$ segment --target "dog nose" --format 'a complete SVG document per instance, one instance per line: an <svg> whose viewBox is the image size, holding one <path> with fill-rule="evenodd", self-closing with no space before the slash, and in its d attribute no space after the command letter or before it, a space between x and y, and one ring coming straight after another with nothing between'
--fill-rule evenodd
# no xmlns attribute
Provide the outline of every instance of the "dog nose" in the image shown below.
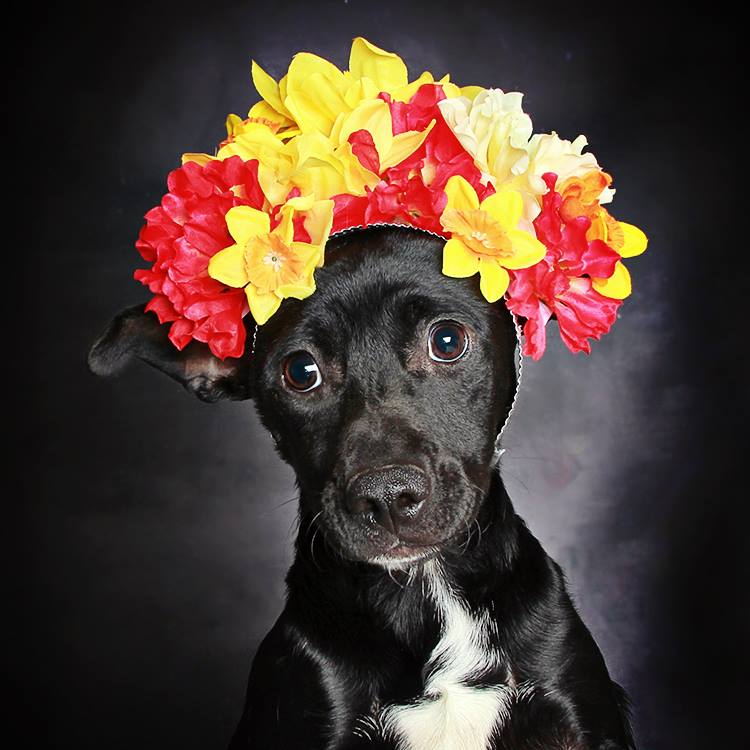
<svg viewBox="0 0 750 750"><path fill-rule="evenodd" d="M392 533L397 533L400 528L407 525L415 519L429 494L429 480L424 471L414 465L391 465L360 472L348 482L346 494L346 507L349 512L356 515L371 515L378 524Z"/></svg>

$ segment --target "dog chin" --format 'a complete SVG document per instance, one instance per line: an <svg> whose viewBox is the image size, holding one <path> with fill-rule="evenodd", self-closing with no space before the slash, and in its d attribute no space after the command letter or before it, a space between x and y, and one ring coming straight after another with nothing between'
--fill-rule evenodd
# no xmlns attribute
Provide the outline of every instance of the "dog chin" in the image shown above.
<svg viewBox="0 0 750 750"><path fill-rule="evenodd" d="M439 552L439 548L434 546L426 547L421 547L411 546L401 543L386 552L370 558L367 562L390 571L395 570L407 570L413 566L424 562L436 556Z"/></svg>

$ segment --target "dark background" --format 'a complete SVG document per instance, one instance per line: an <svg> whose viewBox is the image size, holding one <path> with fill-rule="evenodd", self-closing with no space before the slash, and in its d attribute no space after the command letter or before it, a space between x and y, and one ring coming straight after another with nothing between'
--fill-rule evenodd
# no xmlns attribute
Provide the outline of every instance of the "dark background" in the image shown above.
<svg viewBox="0 0 750 750"><path fill-rule="evenodd" d="M21 453L22 502L9 501L25 523L10 571L21 602L22 638L10 642L14 680L26 709L28 746L222 748L239 716L250 658L282 606L284 576L294 532L294 478L276 456L249 403L208 406L192 399L172 382L139 364L115 381L98 381L85 370L86 348L119 308L148 298L131 276L140 259L132 246L145 211L157 202L182 152L210 150L223 136L223 118L257 101L248 74L252 56L277 78L298 49L316 52L346 68L350 40L358 34L404 57L414 78L425 68L458 81L523 91L537 133L554 129L568 139L585 132L601 164L616 177L615 215L647 229L649 252L630 263L635 289L611 335L595 346L594 357L572 356L555 340L542 362L527 364L522 395L507 434L503 472L516 506L547 549L567 570L572 591L610 666L633 699L640 748L738 748L747 692L740 678L747 656L746 514L737 485L745 441L746 327L739 305L747 299L747 220L737 176L746 153L736 21L714 4L702 15L623 4L464 3L258 2L139 0L107 9L105 4L28 7L28 18L6 28L7 43L20 42L7 70L12 93L21 97L8 118L18 131L7 145L6 162L16 164L8 185L22 199L5 219L22 237L7 253L5 284L17 297L7 333L8 407L21 406L23 419L12 441Z"/></svg>

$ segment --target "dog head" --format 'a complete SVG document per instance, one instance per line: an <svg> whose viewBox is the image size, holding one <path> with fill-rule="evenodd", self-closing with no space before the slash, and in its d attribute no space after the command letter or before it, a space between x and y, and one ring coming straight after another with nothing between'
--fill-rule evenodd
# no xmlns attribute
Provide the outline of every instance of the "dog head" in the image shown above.
<svg viewBox="0 0 750 750"><path fill-rule="evenodd" d="M258 331L255 349L239 360L219 361L197 342L178 353L155 318L136 307L120 314L92 349L88 362L96 374L114 373L132 354L158 367L205 400L254 398L263 423L270 430L284 459L295 469L300 487L301 517L321 527L327 542L346 558L399 567L463 542L489 487L496 436L510 409L517 384L514 363L515 334L511 317L503 304L489 305L480 294L477 278L448 280L441 272L442 239L410 228L374 227L331 237L326 248L326 264L316 272L317 292L304 301L290 300Z"/></svg>

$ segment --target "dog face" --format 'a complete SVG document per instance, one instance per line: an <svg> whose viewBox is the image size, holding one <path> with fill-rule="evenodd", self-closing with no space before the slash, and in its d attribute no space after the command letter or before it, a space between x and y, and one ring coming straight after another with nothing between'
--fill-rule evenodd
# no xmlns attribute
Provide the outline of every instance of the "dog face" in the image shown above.
<svg viewBox="0 0 750 750"><path fill-rule="evenodd" d="M441 273L443 239L408 228L374 227L333 237L327 244L325 266L316 272L317 292L304 301L288 300L258 332L255 352L240 360L219 362L197 343L178 353L166 339L165 329L138 307L120 314L93 348L88 361L94 373L110 374L133 354L160 368L205 400L254 397L262 420L274 436L280 452L296 471L301 492L301 519L322 528L326 540L344 557L396 568L463 542L489 486L495 437L510 408L515 387L514 349L515 336L510 315L502 303L491 305L480 295L478 278L450 279Z"/></svg>
<svg viewBox="0 0 750 750"><path fill-rule="evenodd" d="M412 229L376 227L331 239L326 250L326 265L316 273L317 292L303 302L289 302L258 332L253 388L261 417L276 439L282 455L295 469L301 489L302 518L316 519L328 542L349 558L395 565L424 557L464 538L488 487L495 437L508 412L515 387L513 356L515 340L511 319L503 304L489 305L479 294L477 279L448 279L441 273L442 239Z"/></svg>

